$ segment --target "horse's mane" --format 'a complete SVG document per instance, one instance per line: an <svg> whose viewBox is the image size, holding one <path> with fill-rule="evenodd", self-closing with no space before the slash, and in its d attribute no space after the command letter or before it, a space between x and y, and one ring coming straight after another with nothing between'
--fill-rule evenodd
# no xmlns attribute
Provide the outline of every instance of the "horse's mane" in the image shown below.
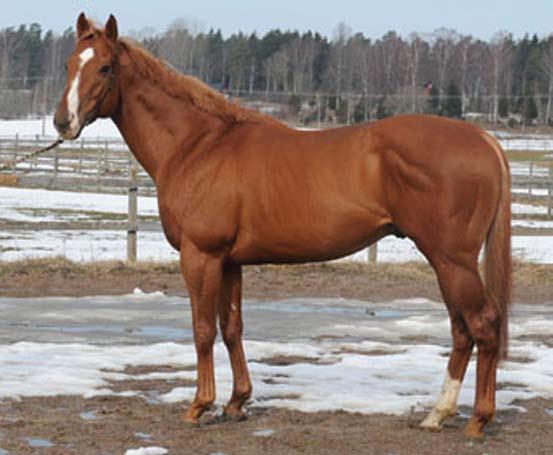
<svg viewBox="0 0 553 455"><path fill-rule="evenodd" d="M155 57L137 43L125 38L119 41L122 46L128 53L136 69L142 76L155 84L172 97L191 103L198 109L232 123L239 123L248 121L257 122L266 122L280 123L276 119L243 107L234 102L227 101L223 95L196 78L179 72L164 62Z"/></svg>

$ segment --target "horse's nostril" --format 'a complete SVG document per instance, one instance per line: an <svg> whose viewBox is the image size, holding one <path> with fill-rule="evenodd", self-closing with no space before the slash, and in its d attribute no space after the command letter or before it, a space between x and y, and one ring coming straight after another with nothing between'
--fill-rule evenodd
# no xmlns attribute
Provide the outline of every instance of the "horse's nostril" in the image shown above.
<svg viewBox="0 0 553 455"><path fill-rule="evenodd" d="M69 125L69 121L67 119L61 120L56 117L54 120L54 124L57 130L61 132L62 132L68 129Z"/></svg>

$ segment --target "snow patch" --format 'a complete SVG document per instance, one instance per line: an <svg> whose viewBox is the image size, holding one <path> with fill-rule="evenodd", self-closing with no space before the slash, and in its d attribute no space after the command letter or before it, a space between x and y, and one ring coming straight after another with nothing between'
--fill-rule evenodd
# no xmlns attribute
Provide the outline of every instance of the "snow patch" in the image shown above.
<svg viewBox="0 0 553 455"><path fill-rule="evenodd" d="M335 299L247 303L246 317L256 324L251 333L248 324L245 331L261 339L246 338L245 347L254 388L253 403L257 406L284 407L308 412L341 409L352 412L400 414L432 405L438 396L451 343L447 313L434 302L423 300L417 303L397 301L386 305L388 314L376 304ZM112 381L171 380L180 379L194 383L196 355L192 340L180 344L169 342L141 345L114 345L102 337L102 344L22 342L0 345L0 398L16 399L33 396L78 395L85 397L104 395L136 396L159 403L174 403L194 399L195 387L177 387L165 394L152 396L130 389L115 393L111 388ZM498 372L498 382L511 384L498 390L497 400L499 409L513 408L512 401L538 397L553 398L553 348L539 341L553 332L553 311L550 306L529 306L518 304L513 311L510 328L512 360L503 362ZM81 320L86 320L85 311L102 311L112 318L120 318L118 314L106 312L112 301L116 309L123 302L156 302L156 306L174 303L175 298L145 294L121 297L66 298L67 305L80 308ZM226 350L222 342L217 342L214 349L218 403L223 404L232 393L232 375ZM474 394L474 359L460 393L460 405L472 406ZM126 366L158 366L171 365L175 370L132 374L124 373ZM58 298L32 299L36 309L50 304ZM306 315L301 318L293 310L296 305ZM291 331L290 320L299 322ZM145 312L139 319L151 321ZM190 324L190 315L185 312L186 324ZM262 324L269 319L272 323L266 327ZM280 306L280 314L274 310ZM311 319L312 326L305 325Z"/></svg>
<svg viewBox="0 0 553 455"><path fill-rule="evenodd" d="M130 449L125 452L125 455L164 455L168 453L167 449L161 447L157 447L153 446L154 447L143 447L136 449Z"/></svg>

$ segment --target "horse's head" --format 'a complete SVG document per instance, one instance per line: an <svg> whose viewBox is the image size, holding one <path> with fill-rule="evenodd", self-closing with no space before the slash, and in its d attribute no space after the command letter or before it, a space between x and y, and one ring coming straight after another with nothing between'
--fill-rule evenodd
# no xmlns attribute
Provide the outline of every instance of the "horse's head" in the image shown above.
<svg viewBox="0 0 553 455"><path fill-rule="evenodd" d="M118 107L118 56L119 50L117 22L114 17L110 16L103 30L95 27L82 12L77 19L77 32L75 49L66 62L67 77L65 89L54 118L54 124L59 133L66 139L76 139L84 127L99 117L110 117L115 113Z"/></svg>

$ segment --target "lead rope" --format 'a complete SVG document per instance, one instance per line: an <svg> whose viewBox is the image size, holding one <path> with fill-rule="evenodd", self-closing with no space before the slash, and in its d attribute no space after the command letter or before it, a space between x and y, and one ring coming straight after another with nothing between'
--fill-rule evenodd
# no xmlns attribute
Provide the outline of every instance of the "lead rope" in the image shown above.
<svg viewBox="0 0 553 455"><path fill-rule="evenodd" d="M22 157L9 161L0 164L0 171L6 170L14 168L19 164L26 161L39 155L55 148L65 141L61 137L55 141L47 146L38 150L36 150Z"/></svg>

